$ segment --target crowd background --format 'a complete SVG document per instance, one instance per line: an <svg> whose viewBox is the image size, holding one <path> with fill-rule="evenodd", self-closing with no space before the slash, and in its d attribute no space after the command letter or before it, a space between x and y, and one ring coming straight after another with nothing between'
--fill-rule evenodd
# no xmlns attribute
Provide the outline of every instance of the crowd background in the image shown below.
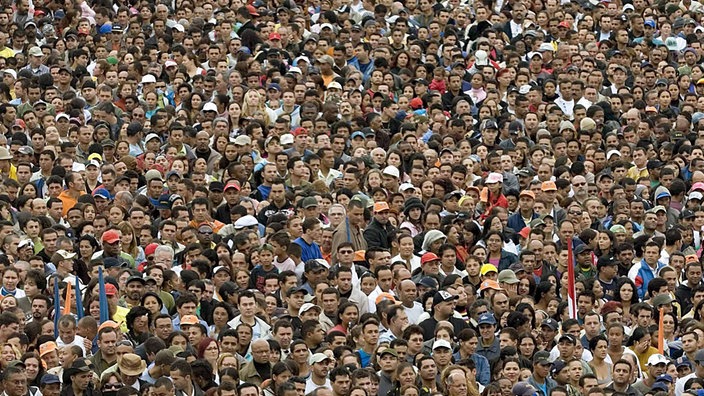
<svg viewBox="0 0 704 396"><path fill-rule="evenodd" d="M701 396L704 388L704 286L701 260L704 219L704 7L696 0L463 1L315 0L194 1L19 0L3 2L0 14L0 386L6 396Z"/></svg>

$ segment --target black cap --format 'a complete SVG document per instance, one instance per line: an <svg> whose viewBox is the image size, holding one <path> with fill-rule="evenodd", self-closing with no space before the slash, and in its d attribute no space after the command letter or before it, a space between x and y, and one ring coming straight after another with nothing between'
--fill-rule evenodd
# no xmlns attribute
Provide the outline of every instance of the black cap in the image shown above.
<svg viewBox="0 0 704 396"><path fill-rule="evenodd" d="M224 190L224 184L221 182L218 181L214 181L209 184L209 191L214 192L223 192Z"/></svg>
<svg viewBox="0 0 704 396"><path fill-rule="evenodd" d="M690 219L695 217L695 215L693 211L688 209L684 209L680 214L680 219Z"/></svg>
<svg viewBox="0 0 704 396"><path fill-rule="evenodd" d="M617 266L618 262L611 256L603 256L598 259L597 264L597 268L598 270L604 267L609 266Z"/></svg>

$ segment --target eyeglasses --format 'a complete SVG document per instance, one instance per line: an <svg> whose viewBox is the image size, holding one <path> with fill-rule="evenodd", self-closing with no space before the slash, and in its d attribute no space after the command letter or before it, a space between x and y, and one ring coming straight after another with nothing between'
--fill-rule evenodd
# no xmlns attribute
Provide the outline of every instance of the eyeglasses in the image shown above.
<svg viewBox="0 0 704 396"><path fill-rule="evenodd" d="M582 215L582 214L581 210L580 212L570 211L569 214L574 216L578 216Z"/></svg>
<svg viewBox="0 0 704 396"><path fill-rule="evenodd" d="M124 384L122 383L108 383L103 386L103 390L118 390L124 387Z"/></svg>
<svg viewBox="0 0 704 396"><path fill-rule="evenodd" d="M339 254L352 254L355 252L352 250L342 250L344 251L340 251Z"/></svg>

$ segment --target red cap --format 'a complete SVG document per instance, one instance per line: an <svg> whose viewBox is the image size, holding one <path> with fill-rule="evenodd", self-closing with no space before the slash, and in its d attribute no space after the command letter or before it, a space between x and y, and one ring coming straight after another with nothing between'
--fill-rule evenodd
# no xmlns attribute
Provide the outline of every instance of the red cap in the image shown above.
<svg viewBox="0 0 704 396"><path fill-rule="evenodd" d="M523 227L518 234L520 236L526 239L529 237L531 229L529 228L531 227Z"/></svg>
<svg viewBox="0 0 704 396"><path fill-rule="evenodd" d="M106 283L105 288L105 292L106 296L113 296L117 295L117 289L114 285L110 283Z"/></svg>
<svg viewBox="0 0 704 396"><path fill-rule="evenodd" d="M21 119L16 119L13 125L14 126L19 126L23 128L24 129L26 129L26 125L24 121Z"/></svg>
<svg viewBox="0 0 704 396"><path fill-rule="evenodd" d="M260 15L257 10L253 5L250 4L246 6L246 7L249 12L251 16L256 16L256 17L260 16Z"/></svg>
<svg viewBox="0 0 704 396"><path fill-rule="evenodd" d="M230 182L226 184L223 190L223 192L231 188L233 188L237 190L238 191L240 191L240 186L235 182Z"/></svg>
<svg viewBox="0 0 704 396"><path fill-rule="evenodd" d="M147 245L144 250L146 256L148 256L154 254L156 249L159 245L156 243L151 243Z"/></svg>
<svg viewBox="0 0 704 396"><path fill-rule="evenodd" d="M281 35L279 33L273 32L269 34L269 40L281 40Z"/></svg>
<svg viewBox="0 0 704 396"><path fill-rule="evenodd" d="M44 16L46 13L42 10L35 10L34 12L34 16Z"/></svg>
<svg viewBox="0 0 704 396"><path fill-rule="evenodd" d="M570 24L568 22L564 21L563 21L558 24L558 27L563 27L569 29L571 28Z"/></svg>
<svg viewBox="0 0 704 396"><path fill-rule="evenodd" d="M435 253L430 252L423 254L423 256L421 258L421 265L423 265L429 262L434 261L440 260L440 259Z"/></svg>
<svg viewBox="0 0 704 396"><path fill-rule="evenodd" d="M302 127L298 127L291 133L295 136L304 135L308 135L308 130Z"/></svg>
<svg viewBox="0 0 704 396"><path fill-rule="evenodd" d="M120 234L115 230L109 230L105 232L104 232L102 236L102 241L111 244L116 242L120 240Z"/></svg>
<svg viewBox="0 0 704 396"><path fill-rule="evenodd" d="M411 100L410 103L411 108L416 109L416 110L419 109L423 108L423 100L417 97Z"/></svg>

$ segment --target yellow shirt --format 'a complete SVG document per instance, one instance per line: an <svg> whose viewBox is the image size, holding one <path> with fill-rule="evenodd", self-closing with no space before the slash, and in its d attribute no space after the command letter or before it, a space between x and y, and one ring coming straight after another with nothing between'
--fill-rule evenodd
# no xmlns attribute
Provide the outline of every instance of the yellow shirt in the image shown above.
<svg viewBox="0 0 704 396"><path fill-rule="evenodd" d="M647 168L640 169L639 170L637 166L634 166L629 169L627 173L627 177L631 178L637 182L641 178L649 178L649 173L647 169Z"/></svg>
<svg viewBox="0 0 704 396"><path fill-rule="evenodd" d="M129 309L125 308L126 307L117 306L117 310L113 316L112 320L120 324L120 329L123 333L127 333L128 329L126 323L126 316L129 312Z"/></svg>

